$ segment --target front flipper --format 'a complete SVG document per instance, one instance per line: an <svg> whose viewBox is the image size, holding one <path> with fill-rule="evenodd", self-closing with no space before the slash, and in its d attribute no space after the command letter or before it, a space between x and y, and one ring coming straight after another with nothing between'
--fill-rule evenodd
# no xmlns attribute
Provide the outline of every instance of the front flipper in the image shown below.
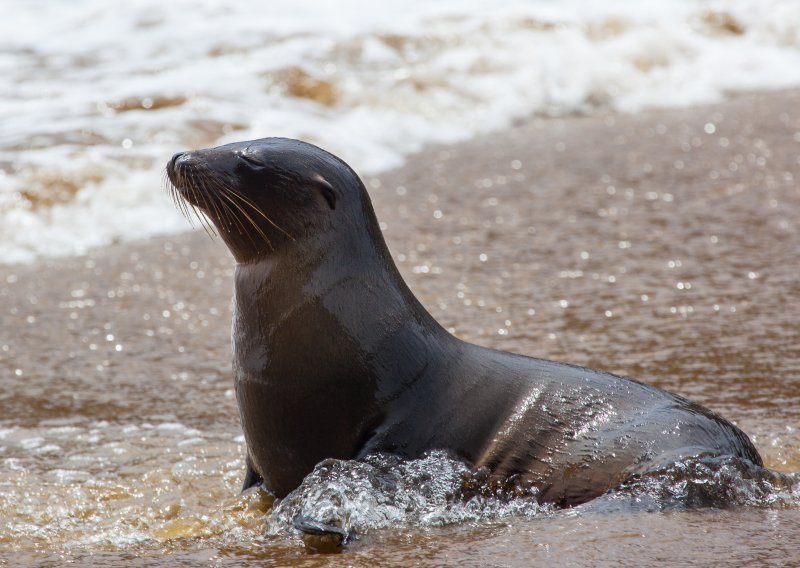
<svg viewBox="0 0 800 568"><path fill-rule="evenodd" d="M307 549L313 552L326 553L333 553L340 552L343 546L347 544L351 539L351 534L345 530L339 527L321 522L305 516L297 516L293 521L293 527L303 532L303 542Z"/></svg>
<svg viewBox="0 0 800 568"><path fill-rule="evenodd" d="M241 491L241 494L252 487L257 486L263 483L263 479L261 475L256 472L248 455L246 459L246 471Z"/></svg>

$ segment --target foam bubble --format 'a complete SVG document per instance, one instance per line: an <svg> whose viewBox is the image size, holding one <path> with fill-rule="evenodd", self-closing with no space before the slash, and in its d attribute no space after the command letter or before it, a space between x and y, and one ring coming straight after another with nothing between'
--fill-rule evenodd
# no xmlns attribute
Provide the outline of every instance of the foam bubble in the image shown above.
<svg viewBox="0 0 800 568"><path fill-rule="evenodd" d="M371 173L402 164L404 157L430 143L449 143L501 128L534 113L561 114L603 108L631 112L654 106L675 106L716 102L733 90L771 89L800 86L800 14L793 0L694 0L588 3L576 0L555 3L542 0L499 6L473 0L393 0L382 3L381 12L365 10L355 1L296 3L281 0L269 10L252 10L249 5L216 0L163 2L147 0L112 5L98 0L62 1L16 3L0 22L2 95L0 146L0 263L27 262L39 257L77 254L118 239L129 240L188 229L162 189L163 166L175 151L238 140L280 135L305 139L339 154L360 172Z"/></svg>

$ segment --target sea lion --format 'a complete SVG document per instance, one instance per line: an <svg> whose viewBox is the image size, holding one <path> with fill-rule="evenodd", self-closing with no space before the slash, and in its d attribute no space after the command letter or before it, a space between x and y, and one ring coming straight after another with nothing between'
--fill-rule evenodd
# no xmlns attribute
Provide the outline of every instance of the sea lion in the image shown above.
<svg viewBox="0 0 800 568"><path fill-rule="evenodd" d="M457 339L437 323L406 286L389 254L363 182L345 162L318 147L297 140L269 138L176 154L166 167L175 197L206 215L236 259L233 328L233 362L236 395L247 447L246 487L260 482L278 497L286 496L323 458L359 459L378 451L413 459L432 449L447 449L494 480L519 479L534 488L540 501L569 507L590 500L638 474L693 456L736 456L761 466L762 460L748 437L729 422L687 399L634 380L591 369L481 347Z"/></svg>

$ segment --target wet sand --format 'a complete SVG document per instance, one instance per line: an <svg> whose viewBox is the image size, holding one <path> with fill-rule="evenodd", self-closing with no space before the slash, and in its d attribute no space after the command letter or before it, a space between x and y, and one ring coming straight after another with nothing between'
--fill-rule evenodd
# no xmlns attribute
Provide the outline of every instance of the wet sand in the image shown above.
<svg viewBox="0 0 800 568"><path fill-rule="evenodd" d="M635 377L692 398L738 423L753 439L771 469L800 471L800 281L800 91L738 96L715 106L624 115L532 119L505 131L453 146L432 148L412 157L402 169L365 180L394 258L412 290L437 319L461 337L491 347L565 361ZM267 550L253 543L259 530L256 513L246 517L232 500L242 468L238 418L231 390L229 331L233 263L223 245L198 232L103 248L84 256L0 268L0 476L2 517L0 562L31 564L68 557L108 563L144 556L157 563L234 564L254 557L282 564L318 563L294 548ZM741 558L784 559L800 548L796 510L728 513L707 521L715 538L703 539L685 516L646 515L636 520L562 520L571 536L560 542L558 525L526 521L509 527L448 529L442 532L384 536L336 562L431 563L474 558L505 564L573 558L575 565L603 565L611 551L653 559L694 560L710 566L737 543ZM175 519L200 519L170 534L158 532ZM595 544L576 550L574 539L590 539ZM90 490L90 479L101 480L102 490ZM170 535L200 538L161 542ZM713 517L711 513L683 514L695 519ZM87 539L102 524L102 539ZM628 522L629 536L618 533Z"/></svg>

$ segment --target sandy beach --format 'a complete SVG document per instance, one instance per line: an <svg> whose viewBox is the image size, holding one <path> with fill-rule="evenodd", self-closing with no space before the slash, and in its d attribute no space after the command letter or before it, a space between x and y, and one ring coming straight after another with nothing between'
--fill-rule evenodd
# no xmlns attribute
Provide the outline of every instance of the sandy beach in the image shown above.
<svg viewBox="0 0 800 568"><path fill-rule="evenodd" d="M364 179L394 258L413 292L441 323L462 338L491 347L598 368L644 380L696 400L736 422L752 438L771 469L800 471L800 282L800 90L740 95L716 105L638 113L530 119L508 130L450 146L431 147L411 157L401 169ZM230 369L230 304L233 262L223 244L199 231L92 250L88 255L0 267L0 426L5 460L0 464L1 506L7 521L0 531L0 560L111 555L156 555L157 541L138 541L133 549L106 541L73 545L124 504L126 517L138 515L137 531L154 533L170 518L197 516L238 484L242 457ZM147 472L167 470L194 450L150 447L149 462L118 462L109 448L105 480L121 488L118 501L86 512L81 529L58 521L75 512L75 503L59 511L47 510L49 499L66 498L86 480L53 479L54 470L81 470L64 460L87 451L78 438L52 442L50 428L84 428L103 422L116 425L177 424L196 431L215 463L170 495L148 491ZM640 530L650 536L677 530L683 536L659 552L700 565L746 533L752 537L741 558L782 558L800 546L800 534L783 529L798 520L797 507L781 512L772 528L752 531L752 519L711 523L719 538L708 542L661 519ZM602 554L625 554L626 545L613 545L614 521L602 521L597 543L573 554L577 565L594 563ZM216 535L169 549L178 562L186 550L216 549L220 564L233 564L249 543L230 544L222 556ZM558 558L556 530L539 527L541 538L554 537L549 549L503 548L507 562ZM452 549L422 537L412 545L430 551L430 558L471 549L470 539L453 536ZM396 543L393 552L362 549L350 562L403 559L403 547ZM136 452L137 443L120 433L121 460ZM498 554L500 537L494 533L477 554ZM180 501L173 517L158 511ZM165 198L155 186L153 199ZM689 556L701 548L706 556Z"/></svg>

